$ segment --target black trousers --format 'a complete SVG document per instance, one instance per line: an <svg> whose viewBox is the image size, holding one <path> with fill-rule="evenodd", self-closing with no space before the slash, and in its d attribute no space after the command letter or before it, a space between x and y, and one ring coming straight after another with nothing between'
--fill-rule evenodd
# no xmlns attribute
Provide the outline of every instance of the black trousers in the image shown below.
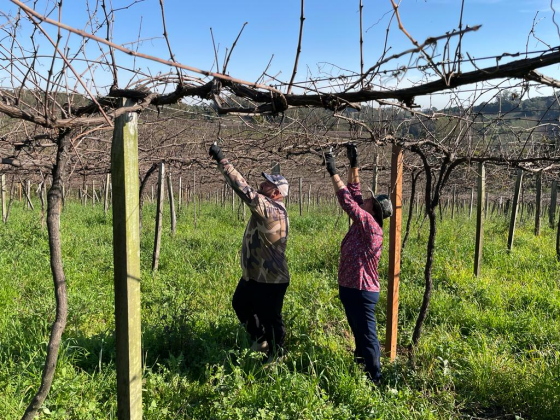
<svg viewBox="0 0 560 420"><path fill-rule="evenodd" d="M260 283L253 280L246 281L242 277L238 284L232 299L232 305L240 322L244 324L253 341L257 341L261 342L265 340L269 343L269 347L275 351L284 346L285 334L285 327L281 313L285 294L288 287L289 283L274 284L270 283Z"/></svg>
<svg viewBox="0 0 560 420"><path fill-rule="evenodd" d="M357 363L364 365L366 372L371 380L377 383L380 379L381 375L380 358L380 348L377 333L375 313L375 307L379 298L379 292L372 292L339 286L339 295L344 307L348 321L354 336L356 345L354 356Z"/></svg>

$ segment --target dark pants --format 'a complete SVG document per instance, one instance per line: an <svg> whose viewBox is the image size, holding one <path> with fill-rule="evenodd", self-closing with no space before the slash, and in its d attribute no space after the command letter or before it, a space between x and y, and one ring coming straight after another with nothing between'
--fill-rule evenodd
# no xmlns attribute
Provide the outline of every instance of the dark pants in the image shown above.
<svg viewBox="0 0 560 420"><path fill-rule="evenodd" d="M346 313L347 318L355 339L356 348L354 354L356 362L364 365L366 372L371 380L375 382L379 381L381 376L380 361L380 350L376 327L375 308L379 298L379 292L372 292L339 286L339 294Z"/></svg>
<svg viewBox="0 0 560 420"><path fill-rule="evenodd" d="M274 284L270 283L260 283L253 280L246 281L242 277L238 284L232 299L232 305L240 322L244 324L253 341L257 341L261 342L266 340L273 351L283 348L285 337L285 327L281 313L285 294L288 287L289 283Z"/></svg>

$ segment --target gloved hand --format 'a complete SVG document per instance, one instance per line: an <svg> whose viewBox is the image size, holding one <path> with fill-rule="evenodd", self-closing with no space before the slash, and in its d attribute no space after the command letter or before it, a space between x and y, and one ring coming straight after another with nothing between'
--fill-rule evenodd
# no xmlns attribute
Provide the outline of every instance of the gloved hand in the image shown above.
<svg viewBox="0 0 560 420"><path fill-rule="evenodd" d="M336 174L337 174L337 171L335 162L335 158L331 151L325 154L325 162L327 171L331 177Z"/></svg>
<svg viewBox="0 0 560 420"><path fill-rule="evenodd" d="M358 155L357 148L356 144L352 143L348 143L346 146L347 150L347 156L349 160L351 168L356 168L359 166L358 161Z"/></svg>
<svg viewBox="0 0 560 420"><path fill-rule="evenodd" d="M215 143L210 147L209 151L209 155L218 163L225 158L225 157L220 147Z"/></svg>

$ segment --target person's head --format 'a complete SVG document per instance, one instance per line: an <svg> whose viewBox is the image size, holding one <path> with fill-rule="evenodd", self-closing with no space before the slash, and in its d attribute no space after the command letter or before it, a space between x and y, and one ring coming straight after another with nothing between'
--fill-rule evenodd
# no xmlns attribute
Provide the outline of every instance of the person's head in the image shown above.
<svg viewBox="0 0 560 420"><path fill-rule="evenodd" d="M371 192L371 197L365 199L361 207L363 209L371 214L377 222L382 229L383 227L383 219L390 217L393 213L393 209L391 201L387 195L382 194L375 196L371 190L372 189L367 189Z"/></svg>
<svg viewBox="0 0 560 420"><path fill-rule="evenodd" d="M257 192L273 200L282 200L283 198L282 194L281 194L276 185L269 181L266 180L261 183Z"/></svg>
<svg viewBox="0 0 560 420"><path fill-rule="evenodd" d="M260 184L258 192L274 200L279 201L283 200L284 197L288 195L289 186L288 185L288 181L283 176L279 175L273 175L262 172L262 176L266 179Z"/></svg>

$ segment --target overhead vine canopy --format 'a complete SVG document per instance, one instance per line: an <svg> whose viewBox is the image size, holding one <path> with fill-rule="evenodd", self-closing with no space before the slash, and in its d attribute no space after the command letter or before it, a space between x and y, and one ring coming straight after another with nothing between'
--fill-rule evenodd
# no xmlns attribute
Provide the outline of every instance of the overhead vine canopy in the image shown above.
<svg viewBox="0 0 560 420"><path fill-rule="evenodd" d="M514 166L556 179L560 165L559 129L560 105L555 90L560 84L554 74L560 61L560 31L552 1L544 21L535 9L523 40L514 51L505 51L505 35L467 19L471 5L466 1L456 2L455 22L440 33L426 33L439 18L444 4L427 2L434 12L418 36L418 19L397 0L337 2L341 9L325 7L321 13L323 37L306 38L308 16L304 0L292 16L295 22L287 25L288 16L271 14L267 4L256 3L267 30L274 35L279 54L292 54L289 67L280 72L267 50L265 64L255 77L253 60L236 58L236 52L247 42L244 23L223 54L211 28L207 35L198 33L183 41L181 31L203 17L194 13L183 16L178 5L134 0L31 1L9 0L0 12L0 172L53 179L48 196L47 222L51 249L51 265L58 303L42 383L24 418L33 418L50 389L67 310L59 224L64 182L74 174L98 176L110 172L111 133L116 118L130 112L142 113L139 137L140 176L146 179L159 162L167 162L178 170L196 167L198 181L210 186L208 147L213 141L223 141L222 147L250 179L255 168L280 162L285 176L302 176L314 182L325 175L319 164L324 152L352 141L358 143L363 171L388 167L390 154L378 146L399 145L408 153L406 164L415 181L423 173L425 209L430 225L425 274L425 293L412 340L416 345L428 310L432 287L431 271L436 231L435 212L445 186L473 176L472 163L490 163L501 171L500 185L511 182L509 169ZM326 58L313 70L304 54L317 48L318 38L332 50L354 50L353 64L328 62ZM203 38L213 40L205 55L212 57L209 66L203 69L197 56L185 54L180 43L201 44ZM485 42L484 54L470 49L469 39L482 33L493 34L476 40L478 48ZM343 10L354 17L354 24L338 28ZM354 48L337 39L354 28ZM180 25L168 31L168 17L181 14ZM484 11L484 18L497 25L505 17ZM143 33L144 14L152 30L157 20L159 33ZM272 2L285 13L290 2ZM259 47L252 47L251 56L264 56ZM213 5L212 14L227 13L222 9ZM228 1L229 8L242 7ZM376 38L365 36L371 29Z"/></svg>

